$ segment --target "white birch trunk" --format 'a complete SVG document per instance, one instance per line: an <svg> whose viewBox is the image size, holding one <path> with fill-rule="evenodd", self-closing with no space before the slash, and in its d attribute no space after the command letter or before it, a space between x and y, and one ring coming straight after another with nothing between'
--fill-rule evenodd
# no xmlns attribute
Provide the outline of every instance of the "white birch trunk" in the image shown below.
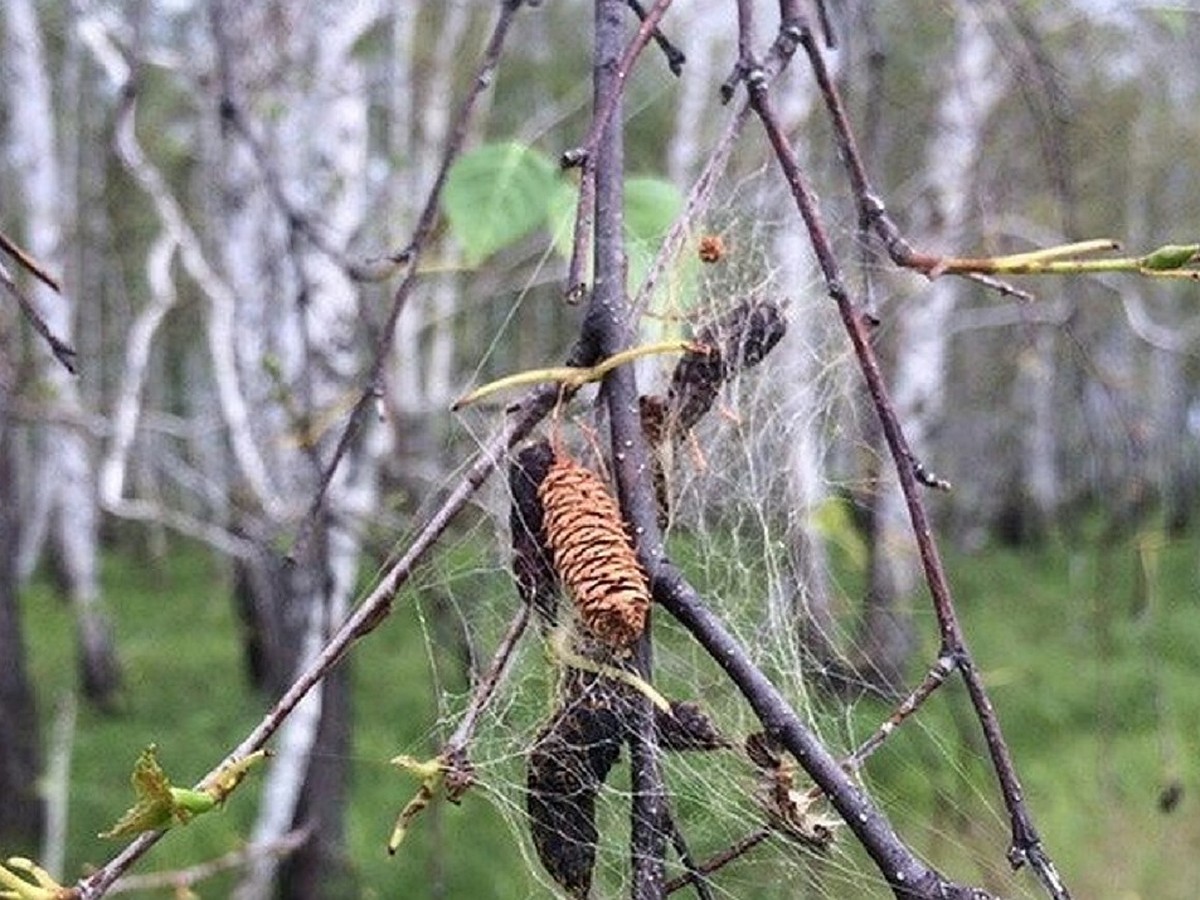
<svg viewBox="0 0 1200 900"><path fill-rule="evenodd" d="M321 459L327 459L360 381L359 290L333 260L305 244L289 244L281 215L264 191L260 166L235 139L220 176L231 199L219 245L238 300L237 367L259 412L255 424L285 494L307 501L317 490L319 465L304 447L305 439L315 440ZM274 55L263 50L261 23L248 23L239 10L241 33L255 36L256 59L276 76L257 84L250 72L238 86L240 103L256 127L271 128L261 137L289 201L301 210L319 212L319 224L337 246L345 246L362 224L367 211L367 104L365 72L350 51L379 13L372 2L334 11L296 3L287 6L287 24L274 36ZM359 528L376 506L376 460L370 457L371 442L364 442L343 461L327 492L328 522L312 545L323 555L309 575L294 582L288 604L306 611L295 667L305 666L314 657L332 625L344 618L352 598L361 544ZM327 682L303 702L281 729L278 756L267 775L253 841L273 842L292 828L312 765L312 751L326 715L345 715L344 702ZM239 900L270 897L280 864L274 857L261 857L247 874L237 893ZM270 125L252 115L265 100L283 111ZM305 411L304 422L293 418L297 409ZM276 523L289 529L298 524L293 520ZM242 58L233 57L235 76Z"/></svg>
<svg viewBox="0 0 1200 900"><path fill-rule="evenodd" d="M109 631L101 610L98 571L98 518L95 473L84 435L76 429L46 425L33 428L34 454L30 461L33 506L27 518L29 539L20 552L21 575L28 576L41 553L42 544L49 531L53 534L71 600L75 604L84 686L89 698L103 705L111 701L119 679ZM26 247L50 271L62 272L65 257L61 213L63 187L59 168L51 84L35 10L30 0L12 0L7 6L7 61L10 67L10 147L25 208ZM80 418L82 411L79 388L74 378L39 346L42 357L40 372L60 411L70 418ZM74 334L74 306L66 291L59 295L39 283L30 288L31 296L51 330L69 344Z"/></svg>

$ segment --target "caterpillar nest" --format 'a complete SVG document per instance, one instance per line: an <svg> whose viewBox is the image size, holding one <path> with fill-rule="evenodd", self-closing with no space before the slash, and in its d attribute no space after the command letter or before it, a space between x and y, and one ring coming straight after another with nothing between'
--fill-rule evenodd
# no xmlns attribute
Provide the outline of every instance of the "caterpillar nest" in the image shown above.
<svg viewBox="0 0 1200 900"><path fill-rule="evenodd" d="M646 577L626 533L617 503L599 477L564 455L557 455L539 487L545 536L561 579L569 588L583 625L599 640L613 648L623 648L635 641L643 631L650 600Z"/></svg>

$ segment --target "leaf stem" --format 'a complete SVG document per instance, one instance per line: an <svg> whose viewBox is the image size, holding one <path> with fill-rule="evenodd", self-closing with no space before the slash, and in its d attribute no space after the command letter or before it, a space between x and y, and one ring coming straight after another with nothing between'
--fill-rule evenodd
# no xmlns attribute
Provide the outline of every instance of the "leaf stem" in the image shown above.
<svg viewBox="0 0 1200 900"><path fill-rule="evenodd" d="M524 371L507 376L488 383L461 397L452 404L451 411L457 411L490 395L506 389L546 382L560 382L569 387L576 388L586 383L600 380L609 372L620 366L640 358L659 354L702 351L702 346L691 342L677 340L652 343L621 351L606 358L596 365L589 367L559 366Z"/></svg>

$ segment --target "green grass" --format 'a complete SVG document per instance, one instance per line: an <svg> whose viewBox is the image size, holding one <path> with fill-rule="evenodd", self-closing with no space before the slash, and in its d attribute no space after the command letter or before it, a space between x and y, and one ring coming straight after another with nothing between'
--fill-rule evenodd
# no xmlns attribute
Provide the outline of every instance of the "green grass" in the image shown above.
<svg viewBox="0 0 1200 900"><path fill-rule="evenodd" d="M1054 544L1033 552L998 550L948 560L971 648L996 701L1036 823L1077 897L1191 898L1200 888L1200 611L1199 549L1195 540L1158 544L1154 554L1140 553L1133 542L1088 553ZM452 727L468 691L450 658L453 638L440 623L472 622L471 636L486 659L516 596L495 561L473 556L468 539L423 574L393 616L353 654L355 748L350 762L350 863L362 897L551 897L519 834L521 752L548 707L553 680L532 642L520 659L518 701L504 700L485 724L474 752L481 783L458 807L435 805L419 820L397 857L388 859L383 848L396 814L417 786L385 762L398 753L429 757ZM80 707L73 752L68 873L105 861L121 845L96 838L129 804L128 772L143 746L156 741L164 769L179 783L190 783L210 768L257 722L266 704L245 686L227 585L205 552L177 547L162 567L116 554L106 558L102 576L127 681L120 715L108 718ZM907 839L947 873L1010 895L1039 895L1030 877L1006 871L1007 821L962 689L949 686L872 759L865 778ZM680 812L702 856L753 825L743 786L749 768L725 757L693 758L669 768ZM28 650L47 741L56 705L74 682L73 624L68 610L41 581L22 596ZM227 808L166 836L138 871L170 869L217 856L241 845L255 816L254 784L234 795ZM844 837L831 861L796 867L794 850L777 843L754 858L783 861L771 871L826 885L826 896L886 895L860 883L870 868ZM703 696L724 724L749 722L709 662L688 673L687 638L670 629L664 634L665 690ZM627 802L616 792L602 802L602 821L612 843L601 859L602 897L621 883ZM866 700L824 730L846 747L869 732L887 709ZM731 896L772 897L757 863L743 860L717 879ZM1170 815L1158 810L1158 794L1174 779L1184 786L1183 800ZM922 610L923 664L934 658L933 620ZM229 876L200 886L203 897L226 897L233 879ZM745 810L745 816L712 817L713 802ZM795 881L774 889L784 896L798 896ZM624 763L609 780L625 790ZM728 796L712 797L728 781Z"/></svg>

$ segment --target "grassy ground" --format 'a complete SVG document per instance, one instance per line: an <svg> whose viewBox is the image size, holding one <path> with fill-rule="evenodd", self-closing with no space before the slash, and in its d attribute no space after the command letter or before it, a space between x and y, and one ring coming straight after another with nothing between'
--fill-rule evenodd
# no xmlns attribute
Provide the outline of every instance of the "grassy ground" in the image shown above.
<svg viewBox="0 0 1200 900"><path fill-rule="evenodd" d="M1186 899L1200 895L1200 552L1195 541L1169 542L1151 535L1088 553L1054 545L1035 552L994 551L949 561L970 640L996 701L1034 814L1049 849L1078 897ZM107 859L117 847L96 837L128 805L128 773L141 748L154 740L165 770L179 783L193 782L258 720L264 701L244 688L228 592L206 554L183 548L162 567L117 554L105 559L104 577L128 684L121 716L105 718L81 707L73 748L68 873ZM410 599L354 655L356 732L349 837L362 897L535 897L551 895L520 855L528 852L514 832L518 802L489 788L521 779L520 742L481 745L485 783L459 807L435 807L420 821L396 859L382 852L393 818L415 786L385 764L396 753L429 756L466 694L460 677L429 649L454 643L439 627L434 602ZM941 868L1008 894L1037 895L1028 877L1012 878L1003 862L1007 826L962 692L949 690L895 737L871 763L867 779L905 835ZM24 622L48 742L54 713L73 683L72 621L46 584L38 583L23 596ZM226 809L167 836L141 869L170 869L218 855L239 846L254 817L253 790L237 794ZM423 595L511 607L513 593L495 567L458 560L423 579ZM529 708L505 707L495 714L526 738L543 712L549 688L534 650L521 663L533 686ZM853 873L865 871L847 851L801 878L825 884L825 896L870 895ZM720 762L690 762L700 788L681 787L680 816L703 815ZM726 896L796 895L799 888L757 888L745 864L728 873ZM864 736L887 710L864 700L841 723L847 737ZM1184 793L1172 812L1161 811L1159 798L1175 783ZM200 888L203 897L226 897L231 881L217 879ZM618 802L602 813L611 827L623 827L624 807ZM932 621L922 612L921 631L933 635ZM786 846L771 852L794 859Z"/></svg>

